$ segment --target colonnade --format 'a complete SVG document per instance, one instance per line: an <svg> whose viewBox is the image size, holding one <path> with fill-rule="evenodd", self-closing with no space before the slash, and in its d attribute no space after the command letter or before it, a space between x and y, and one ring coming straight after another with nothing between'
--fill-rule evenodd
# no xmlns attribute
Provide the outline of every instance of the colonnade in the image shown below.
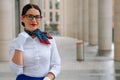
<svg viewBox="0 0 120 80"><path fill-rule="evenodd" d="M63 36L67 36L71 37L76 38L79 40L83 40L84 42L88 42L90 46L91 45L98 45L98 52L99 54L106 53L110 52L112 47L112 25L113 15L112 17L113 9L113 4L112 0L80 0L64 0L60 0L61 2L61 26L62 32L61 32Z"/></svg>
<svg viewBox="0 0 120 80"><path fill-rule="evenodd" d="M60 20L61 26L61 35L63 36L67 36L71 37L76 38L79 40L84 40L85 42L89 42L90 45L98 45L98 50L100 53L101 54L107 51L110 51L112 46L112 22L113 18L112 14L114 10L115 12L114 17L115 29L114 33L115 32L114 36L115 36L114 40L115 48L115 60L120 60L119 48L120 48L119 26L120 26L119 23L120 6L119 8L120 1L118 0L116 0L115 4L114 5L114 9L113 11L113 7L112 0L60 0L60 9L61 13L60 17L61 21ZM0 30L0 61L7 61L8 59L8 49L10 41L15 37L15 30L16 32L15 25L15 4L15 0L1 0L0 3L0 25L1 23ZM34 3L40 5L41 8L43 8L43 0L24 0L22 1L20 0L20 13L22 8L26 3Z"/></svg>

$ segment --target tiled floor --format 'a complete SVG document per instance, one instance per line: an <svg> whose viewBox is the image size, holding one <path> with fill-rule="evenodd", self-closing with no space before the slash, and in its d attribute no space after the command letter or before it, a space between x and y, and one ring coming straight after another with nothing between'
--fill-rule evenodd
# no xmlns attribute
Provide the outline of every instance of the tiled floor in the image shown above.
<svg viewBox="0 0 120 80"><path fill-rule="evenodd" d="M110 52L105 54L103 53L102 55L98 54L97 49L99 48L96 46L90 46L86 44L84 46L84 61L77 61L76 58L76 39L65 37L55 37L62 62L62 69L60 74L57 78L56 80L120 80L120 62L115 62L113 59L113 51ZM8 62L0 62L0 80L15 80L15 76L10 71Z"/></svg>

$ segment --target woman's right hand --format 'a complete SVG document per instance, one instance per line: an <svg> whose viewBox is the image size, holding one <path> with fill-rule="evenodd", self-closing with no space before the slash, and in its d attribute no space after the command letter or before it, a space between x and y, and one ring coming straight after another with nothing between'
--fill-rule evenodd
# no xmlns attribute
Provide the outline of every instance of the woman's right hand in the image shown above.
<svg viewBox="0 0 120 80"><path fill-rule="evenodd" d="M45 77L43 80L51 80L49 77Z"/></svg>

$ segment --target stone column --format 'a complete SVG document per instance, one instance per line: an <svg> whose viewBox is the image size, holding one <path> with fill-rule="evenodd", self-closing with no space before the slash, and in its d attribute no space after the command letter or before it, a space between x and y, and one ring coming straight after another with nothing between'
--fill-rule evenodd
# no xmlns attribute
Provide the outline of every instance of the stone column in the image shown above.
<svg viewBox="0 0 120 80"><path fill-rule="evenodd" d="M90 41L89 40L89 0L83 0L83 40L86 42Z"/></svg>
<svg viewBox="0 0 120 80"><path fill-rule="evenodd" d="M67 16L66 14L67 18L67 27L66 25L67 29L67 36L72 37L72 33L73 29L71 28L73 28L72 23L72 17L73 19L72 14L74 13L70 10L74 10L72 9L73 7L72 0L67 0L67 4L69 4L65 7L67 7Z"/></svg>
<svg viewBox="0 0 120 80"><path fill-rule="evenodd" d="M65 37L66 36L68 35L68 26L67 28L68 18L67 20L68 16L67 13L68 15L68 7L67 0L63 0L64 8L63 6L64 10L63 8L64 15L63 18L64 23L63 21L63 31L64 29L63 33Z"/></svg>
<svg viewBox="0 0 120 80"><path fill-rule="evenodd" d="M0 3L0 61L8 61L9 57L9 48L10 42L13 38L14 36L15 38L15 1L13 0L1 0Z"/></svg>
<svg viewBox="0 0 120 80"><path fill-rule="evenodd" d="M63 26L62 29L63 31L64 29L63 33L65 36L74 37L75 37L75 30L76 26L75 28L76 25L75 22L76 24L75 19L76 14L75 16L76 12L75 3L77 0L76 1L72 0L64 0L60 2L64 4L60 4L62 5L60 11L61 9L61 15L62 13L61 18L62 16L61 21ZM62 20L63 20L63 21L62 22Z"/></svg>
<svg viewBox="0 0 120 80"><path fill-rule="evenodd" d="M112 0L99 0L98 4L99 2L99 27L98 31L99 29L99 34L98 38L99 46L98 44L99 48L99 52L102 53L107 52L105 51L109 52L111 50L112 44Z"/></svg>
<svg viewBox="0 0 120 80"><path fill-rule="evenodd" d="M30 3L37 4L38 6L38 1L41 1L39 0L30 0Z"/></svg>
<svg viewBox="0 0 120 80"><path fill-rule="evenodd" d="M48 26L50 23L50 8L49 10L50 3L49 5L50 0L45 0L45 15L46 19L45 17L45 22Z"/></svg>
<svg viewBox="0 0 120 80"><path fill-rule="evenodd" d="M60 0L60 28L61 26L60 30L60 34L61 36L65 36L66 29L65 28L65 10L64 12L65 8L65 4L64 6L65 2L64 1L66 0Z"/></svg>
<svg viewBox="0 0 120 80"><path fill-rule="evenodd" d="M114 25L115 23L114 28L114 54L115 52L114 58L116 61L120 61L120 0L115 0L114 5Z"/></svg>
<svg viewBox="0 0 120 80"><path fill-rule="evenodd" d="M22 12L22 8L27 4L30 3L30 0L20 0L20 14Z"/></svg>
<svg viewBox="0 0 120 80"><path fill-rule="evenodd" d="M70 14L68 14L70 10L69 11L70 2L67 0L63 0L63 3L64 7L63 7L62 6L61 11L62 9L63 8L63 12L64 12L63 15L64 15L63 20L63 29L64 31L63 32L64 36L70 36L70 30L71 26L69 25L70 23Z"/></svg>
<svg viewBox="0 0 120 80"><path fill-rule="evenodd" d="M90 1L89 2L89 44L92 45L97 45L98 43L98 0L92 0Z"/></svg>
<svg viewBox="0 0 120 80"><path fill-rule="evenodd" d="M42 12L42 19L41 23L40 28L42 31L45 31L45 27L44 26L45 22L45 18L44 14L45 10L44 12L45 8L44 9L45 4L45 0L39 0L38 3L39 6Z"/></svg>
<svg viewBox="0 0 120 80"><path fill-rule="evenodd" d="M70 4L69 2L69 14L68 12L70 19L68 20L70 21L69 24L68 28L70 25L70 29L69 27L70 30L69 35L70 33L70 37L74 38L75 36L75 26L76 28L75 23L75 16L76 12L75 7L75 2L78 0L73 1L75 0L69 0Z"/></svg>
<svg viewBox="0 0 120 80"><path fill-rule="evenodd" d="M20 0L20 16L21 18L22 9L26 4L30 3L30 0ZM20 31L23 31L24 29L24 27L22 25L20 28ZM20 18L20 20L21 20L21 19Z"/></svg>
<svg viewBox="0 0 120 80"><path fill-rule="evenodd" d="M67 16L68 12L68 7L67 0L64 0L64 11L63 9L64 13L64 36L68 36L68 28L70 27L67 27L68 19L68 14Z"/></svg>
<svg viewBox="0 0 120 80"><path fill-rule="evenodd" d="M77 32L78 32L77 36L79 37L76 37L80 40L83 40L83 0L78 0L78 5L79 3L78 8L78 12L79 10L78 15L78 28Z"/></svg>
<svg viewBox="0 0 120 80"><path fill-rule="evenodd" d="M46 0L38 0L38 4L40 8L44 9L45 1Z"/></svg>
<svg viewBox="0 0 120 80"><path fill-rule="evenodd" d="M74 12L73 17L74 17L73 20L73 26L74 34L74 38L78 38L78 34L77 36L78 33L79 23L79 16L78 18L79 14L79 6L78 8L79 4L79 0L74 0L76 1L73 0L74 4L73 14Z"/></svg>

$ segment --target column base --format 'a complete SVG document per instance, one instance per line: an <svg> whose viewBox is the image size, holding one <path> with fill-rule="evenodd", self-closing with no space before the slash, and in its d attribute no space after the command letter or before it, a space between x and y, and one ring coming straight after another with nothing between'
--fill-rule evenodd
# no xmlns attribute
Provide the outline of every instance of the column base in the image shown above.
<svg viewBox="0 0 120 80"><path fill-rule="evenodd" d="M85 61L82 59L77 59L77 61Z"/></svg>
<svg viewBox="0 0 120 80"><path fill-rule="evenodd" d="M113 54L112 50L98 50L97 56L111 56Z"/></svg>

